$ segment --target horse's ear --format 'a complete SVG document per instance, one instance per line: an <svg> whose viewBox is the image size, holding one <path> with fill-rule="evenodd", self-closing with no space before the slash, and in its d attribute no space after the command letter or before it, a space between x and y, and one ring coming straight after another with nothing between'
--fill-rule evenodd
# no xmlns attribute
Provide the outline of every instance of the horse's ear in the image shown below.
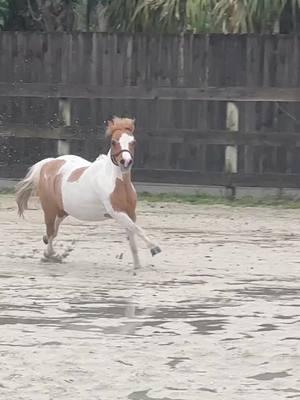
<svg viewBox="0 0 300 400"><path fill-rule="evenodd" d="M107 136L111 136L112 134L112 129L114 125L114 117L112 116L110 117L106 120L104 122L106 126L106 131L105 135Z"/></svg>
<svg viewBox="0 0 300 400"><path fill-rule="evenodd" d="M134 118L131 119L132 127L132 134L134 132L135 128L136 119Z"/></svg>
<svg viewBox="0 0 300 400"><path fill-rule="evenodd" d="M110 114L106 119L104 122L106 124L106 126L109 121L111 121L112 123L115 117L114 115Z"/></svg>

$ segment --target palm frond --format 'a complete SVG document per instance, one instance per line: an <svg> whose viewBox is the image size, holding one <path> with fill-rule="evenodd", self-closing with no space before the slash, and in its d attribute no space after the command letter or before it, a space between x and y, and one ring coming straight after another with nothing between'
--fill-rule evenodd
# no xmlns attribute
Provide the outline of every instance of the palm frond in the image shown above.
<svg viewBox="0 0 300 400"><path fill-rule="evenodd" d="M98 0L105 4L110 25L113 29L137 31L178 32L183 29L194 32L228 32L232 33L261 32L273 32L275 26L279 21L286 9L287 5L292 4L292 15L294 19L300 13L300 0L121 0ZM184 4L184 10L181 8Z"/></svg>

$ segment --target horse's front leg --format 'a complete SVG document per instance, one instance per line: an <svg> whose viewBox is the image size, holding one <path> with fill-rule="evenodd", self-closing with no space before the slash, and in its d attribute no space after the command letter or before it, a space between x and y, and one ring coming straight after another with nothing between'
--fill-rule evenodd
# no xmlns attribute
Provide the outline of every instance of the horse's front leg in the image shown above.
<svg viewBox="0 0 300 400"><path fill-rule="evenodd" d="M130 233L138 235L141 239L143 239L147 246L150 250L152 255L153 256L161 252L161 250L159 246L154 243L147 237L143 231L137 224L133 222L127 214L123 212L119 212L113 211L112 213L111 211L111 216Z"/></svg>
<svg viewBox="0 0 300 400"><path fill-rule="evenodd" d="M131 251L133 259L134 267L134 269L137 269L141 267L140 261L139 258L137 244L136 246L135 234L130 231L127 229L128 238Z"/></svg>

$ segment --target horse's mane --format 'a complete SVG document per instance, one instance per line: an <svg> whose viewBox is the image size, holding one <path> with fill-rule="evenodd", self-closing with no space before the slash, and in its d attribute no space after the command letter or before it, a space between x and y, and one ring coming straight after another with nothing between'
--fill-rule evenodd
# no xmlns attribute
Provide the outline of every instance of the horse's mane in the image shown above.
<svg viewBox="0 0 300 400"><path fill-rule="evenodd" d="M113 132L121 130L122 131L127 131L128 133L133 134L135 127L135 121L134 119L126 118L121 118L114 116L112 119L107 122L106 135L107 136L112 136Z"/></svg>

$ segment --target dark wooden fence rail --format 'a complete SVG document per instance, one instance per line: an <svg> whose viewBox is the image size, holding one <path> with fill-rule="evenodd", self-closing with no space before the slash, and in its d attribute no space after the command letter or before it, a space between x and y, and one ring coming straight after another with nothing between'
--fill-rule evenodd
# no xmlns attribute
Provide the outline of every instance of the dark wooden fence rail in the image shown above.
<svg viewBox="0 0 300 400"><path fill-rule="evenodd" d="M300 183L300 37L293 35L175 35L144 35L85 33L44 33L0 32L0 177L18 178L24 175L27 167L40 159L68 152L81 155L91 160L109 147L104 138L103 121L112 114L134 116L137 120L138 149L135 170L135 179L143 181L232 186L253 186L298 187Z"/></svg>

